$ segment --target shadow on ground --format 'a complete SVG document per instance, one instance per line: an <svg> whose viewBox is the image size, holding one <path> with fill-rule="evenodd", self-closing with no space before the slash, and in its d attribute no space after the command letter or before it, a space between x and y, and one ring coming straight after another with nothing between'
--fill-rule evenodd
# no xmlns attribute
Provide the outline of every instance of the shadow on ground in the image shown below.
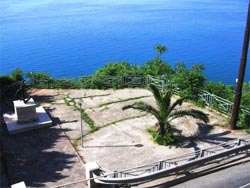
<svg viewBox="0 0 250 188"><path fill-rule="evenodd" d="M7 130L2 117L3 113L6 109L1 108L1 121L0 132L4 156L11 185L23 181L29 187L50 187L59 183L57 182L63 183L71 181L84 176L83 168L81 166L77 157L72 149L72 147L60 128L57 124L61 120L55 117L54 126L47 128L38 129L28 132L15 135L10 135ZM72 171L73 165L78 165L77 170Z"/></svg>
<svg viewBox="0 0 250 188"><path fill-rule="evenodd" d="M38 103L46 102L47 103L55 102L54 98L59 95L36 95L32 94L32 97L34 100L35 101Z"/></svg>
<svg viewBox="0 0 250 188"><path fill-rule="evenodd" d="M231 137L226 137L232 132L228 131L225 131L218 133L213 134L209 133L213 130L213 126L205 124L199 123L198 124L198 133L196 136L188 137L182 136L181 133L177 133L179 134L177 137L179 141L180 141L176 147L189 148L194 148L194 151L197 151L203 149L199 147L199 142L207 143L212 144L219 144L227 142L236 139Z"/></svg>

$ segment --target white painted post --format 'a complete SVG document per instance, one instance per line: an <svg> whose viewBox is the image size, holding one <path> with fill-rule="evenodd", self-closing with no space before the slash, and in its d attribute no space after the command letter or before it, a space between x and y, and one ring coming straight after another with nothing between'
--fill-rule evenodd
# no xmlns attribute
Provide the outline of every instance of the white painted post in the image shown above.
<svg viewBox="0 0 250 188"><path fill-rule="evenodd" d="M100 173L100 166L95 162L90 162L92 163L88 163L85 165L86 173L86 178L89 179L87 183L88 183L88 188L94 188L98 187L98 184L94 181L95 180L90 178L94 178L93 173L97 174L98 176Z"/></svg>

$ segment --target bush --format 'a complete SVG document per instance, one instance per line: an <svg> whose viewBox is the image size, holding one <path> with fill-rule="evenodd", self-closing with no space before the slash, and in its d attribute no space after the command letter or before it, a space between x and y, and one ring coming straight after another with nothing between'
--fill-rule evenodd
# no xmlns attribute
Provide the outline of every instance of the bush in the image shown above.
<svg viewBox="0 0 250 188"><path fill-rule="evenodd" d="M58 79L54 80L52 85L50 86L54 88L69 89L75 89L79 88L78 83L77 81L71 79L63 78L62 79Z"/></svg>
<svg viewBox="0 0 250 188"><path fill-rule="evenodd" d="M146 62L146 65L142 67L142 74L145 75L160 76L164 75L168 78L170 78L173 73L174 72L172 68L168 63L163 61L158 57L156 57L156 58L150 61Z"/></svg>
<svg viewBox="0 0 250 188"><path fill-rule="evenodd" d="M93 83L93 78L89 76L90 77L86 76L83 76L79 78L78 83L79 87L81 88L90 89L94 89L95 87Z"/></svg>
<svg viewBox="0 0 250 188"><path fill-rule="evenodd" d="M11 76L7 75L3 75L1 76L0 77L0 87L2 88L7 86L15 82L15 81Z"/></svg>
<svg viewBox="0 0 250 188"><path fill-rule="evenodd" d="M15 82L17 82L23 80L23 74L21 69L18 68L14 70L14 72L13 70L11 74L7 75L1 75L0 78L0 87L2 88L12 84Z"/></svg>
<svg viewBox="0 0 250 188"><path fill-rule="evenodd" d="M206 78L202 72L204 70L204 66L202 65L195 65L190 68L192 69L188 69L184 63L178 63L176 66L175 71L172 77L172 79L174 82L177 88L179 88L180 92L180 95L185 98L192 100L197 100L199 94L199 90L203 88L206 80Z"/></svg>
<svg viewBox="0 0 250 188"><path fill-rule="evenodd" d="M196 102L195 100L195 104L199 107L204 108L206 105L205 101L200 99L199 98Z"/></svg>
<svg viewBox="0 0 250 188"><path fill-rule="evenodd" d="M221 97L228 100L232 101L233 99L234 94L234 90L233 86L229 85L224 84L226 83L218 82L212 82L210 81L206 83L204 89L209 92Z"/></svg>
<svg viewBox="0 0 250 188"><path fill-rule="evenodd" d="M242 127L247 130L250 130L250 114L246 113L243 113L239 115L239 120L238 124Z"/></svg>
<svg viewBox="0 0 250 188"><path fill-rule="evenodd" d="M26 74L28 75L27 76L30 80L30 85L31 83L32 87L37 88L50 88L51 86L52 81L53 83L53 78L49 75L45 73L41 72L30 72Z"/></svg>
<svg viewBox="0 0 250 188"><path fill-rule="evenodd" d="M241 105L249 109L250 111L250 82L246 83L244 83L243 88L241 101Z"/></svg>
<svg viewBox="0 0 250 188"><path fill-rule="evenodd" d="M122 76L131 75L135 75L137 74L135 66L131 66L126 62L120 62L116 63L112 62L107 64L102 68L98 69L94 74L93 76L95 77L110 76Z"/></svg>
<svg viewBox="0 0 250 188"><path fill-rule="evenodd" d="M166 134L162 137L155 129L148 129L148 131L151 135L154 142L159 143L157 144L166 146L168 145L172 145L176 143L177 143L177 139L172 133Z"/></svg>
<svg viewBox="0 0 250 188"><path fill-rule="evenodd" d="M18 68L13 71L12 72L10 76L16 81L20 81L23 80L23 73L21 69L19 68Z"/></svg>

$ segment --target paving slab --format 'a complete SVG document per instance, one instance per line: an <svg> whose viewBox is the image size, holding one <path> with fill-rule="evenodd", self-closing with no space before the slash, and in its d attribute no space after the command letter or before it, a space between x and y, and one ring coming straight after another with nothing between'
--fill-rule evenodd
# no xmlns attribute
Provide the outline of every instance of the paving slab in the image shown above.
<svg viewBox="0 0 250 188"><path fill-rule="evenodd" d="M9 134L5 125L1 123L1 129L3 152L6 160L6 164L11 184L13 184L24 181L27 187L52 187L67 183L85 179L85 170L83 162L80 159L59 125L54 126L41 129L33 130L32 131L16 135L11 135ZM83 183L77 183L72 187L88 187Z"/></svg>
<svg viewBox="0 0 250 188"><path fill-rule="evenodd" d="M229 141L243 135L242 131L230 131L223 127L217 125L226 125L226 117L220 114L214 112L209 109L200 109L209 115L210 125L205 125L191 118L181 118L173 122L174 127L185 137L189 137L192 139L186 139L177 147L170 147L160 146L152 142L151 136L147 133L147 129L154 126L156 121L153 117L149 115L138 118L134 117L141 114L141 113L132 109L126 111L122 111L123 105L131 104L136 101L145 101L155 105L151 94L148 90L138 89L110 90L37 90L32 93L42 102L55 117L58 117L59 123L62 129L71 141L80 136L79 124L80 126L79 115L79 110L74 110L74 106L67 106L64 102L64 98L83 99L83 107L86 113L92 118L96 125L102 127L109 122L109 126L102 128L95 132L84 137L83 149L78 141L77 151L86 163L95 161L104 167L110 170L120 170L164 159L199 149L210 147L219 143ZM184 103L181 108L198 108L189 103ZM84 123L84 132L88 131L89 127Z"/></svg>

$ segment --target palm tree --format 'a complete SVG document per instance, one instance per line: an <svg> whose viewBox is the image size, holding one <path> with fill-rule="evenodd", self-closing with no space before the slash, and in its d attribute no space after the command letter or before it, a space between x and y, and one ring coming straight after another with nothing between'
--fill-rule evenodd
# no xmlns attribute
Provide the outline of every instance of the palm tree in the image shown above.
<svg viewBox="0 0 250 188"><path fill-rule="evenodd" d="M139 102L135 102L134 104L125 106L122 108L123 110L130 109L136 109L142 111L147 112L155 116L158 121L156 125L158 126L157 131L156 129L158 138L155 140L160 144L164 144L164 138L169 139L174 138L172 124L171 126L171 121L177 118L188 116L191 117L201 120L206 123L210 122L209 121L208 116L204 113L202 111L193 109L183 110L177 110L176 108L177 106L181 106L184 100L184 98L180 98L175 101L176 102L171 103L172 91L170 90L163 92L162 92L154 85L150 85L150 89L152 92L156 102L156 108L151 105L141 101ZM172 139L173 140L169 142L174 142L174 140Z"/></svg>
<svg viewBox="0 0 250 188"><path fill-rule="evenodd" d="M158 56L161 57L161 56L164 52L168 50L166 46L162 45L157 45L156 44L155 49L158 53Z"/></svg>

